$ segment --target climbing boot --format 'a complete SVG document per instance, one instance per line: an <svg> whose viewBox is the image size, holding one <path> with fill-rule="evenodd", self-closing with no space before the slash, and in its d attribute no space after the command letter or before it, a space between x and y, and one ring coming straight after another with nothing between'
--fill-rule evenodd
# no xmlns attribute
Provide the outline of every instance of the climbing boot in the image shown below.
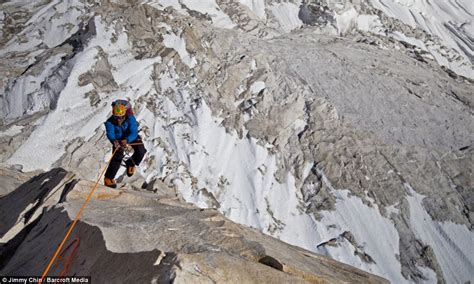
<svg viewBox="0 0 474 284"><path fill-rule="evenodd" d="M135 172L135 166L133 162L129 159L128 161L127 159L126 166L126 173L128 177L131 177Z"/></svg>
<svg viewBox="0 0 474 284"><path fill-rule="evenodd" d="M106 177L104 179L104 185L108 187L114 188L118 187L117 186L115 179L111 179Z"/></svg>

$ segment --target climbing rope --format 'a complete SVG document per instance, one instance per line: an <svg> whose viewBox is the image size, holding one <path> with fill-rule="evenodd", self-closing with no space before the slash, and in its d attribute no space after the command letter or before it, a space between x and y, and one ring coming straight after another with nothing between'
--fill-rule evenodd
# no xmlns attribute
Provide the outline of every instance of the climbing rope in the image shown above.
<svg viewBox="0 0 474 284"><path fill-rule="evenodd" d="M76 216L73 222L70 226L66 234L46 268L42 274L40 283L42 283L47 274L56 260L58 261L62 260L64 263L64 268L60 275L64 277L69 270L73 259L77 252L80 241L78 237L62 252L60 257L58 258L62 249L62 248L79 220L85 208L90 201L94 193L97 188L99 183L117 151L120 147L114 150L111 157L102 171L94 186ZM74 244L76 244L70 256L64 259L64 253ZM127 145L131 146L138 145L143 145L143 142L133 143Z"/></svg>
<svg viewBox="0 0 474 284"><path fill-rule="evenodd" d="M114 156L118 149L119 148L116 148L108 162L102 171L94 186L91 191L87 197L85 202L84 203L77 214L73 222L70 226L69 229L66 234L49 263L43 273L41 277L41 279L40 283L43 283L43 281L50 269L60 253L63 247L69 236L79 220L83 211L92 198L93 194L97 188L100 181L105 173L105 172L112 160Z"/></svg>

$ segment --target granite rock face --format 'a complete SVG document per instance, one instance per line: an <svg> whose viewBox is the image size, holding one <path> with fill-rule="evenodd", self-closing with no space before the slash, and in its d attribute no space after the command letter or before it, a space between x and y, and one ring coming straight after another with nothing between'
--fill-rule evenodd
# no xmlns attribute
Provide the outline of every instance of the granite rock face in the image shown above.
<svg viewBox="0 0 474 284"><path fill-rule="evenodd" d="M214 209L200 209L177 198L167 198L145 191L136 191L126 187L114 190L100 186L96 191L60 255L64 258L70 257L67 266L65 260L55 262L49 275L58 275L66 270L66 275L90 275L94 282L103 283L107 282L122 283L138 282L179 283L205 283L209 282L232 283L275 283L280 282L305 283L388 283L386 280L341 263L284 243L250 228L234 223ZM0 270L3 275L40 275L62 239L93 186L93 182L75 179L73 174L58 168L49 172L38 174L7 195L0 199L1 216L8 216L3 220L0 230L2 241L8 239L2 246L2 260ZM165 187L161 191L172 190Z"/></svg>

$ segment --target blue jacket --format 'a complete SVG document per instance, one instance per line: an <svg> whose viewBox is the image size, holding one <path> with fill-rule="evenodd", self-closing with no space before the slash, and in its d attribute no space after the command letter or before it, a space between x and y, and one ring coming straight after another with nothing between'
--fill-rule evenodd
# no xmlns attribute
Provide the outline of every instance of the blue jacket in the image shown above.
<svg viewBox="0 0 474 284"><path fill-rule="evenodd" d="M113 141L126 139L128 144L132 142L138 138L138 124L134 116L129 116L125 119L121 125L117 124L113 116L110 116L105 123L107 137L113 144Z"/></svg>

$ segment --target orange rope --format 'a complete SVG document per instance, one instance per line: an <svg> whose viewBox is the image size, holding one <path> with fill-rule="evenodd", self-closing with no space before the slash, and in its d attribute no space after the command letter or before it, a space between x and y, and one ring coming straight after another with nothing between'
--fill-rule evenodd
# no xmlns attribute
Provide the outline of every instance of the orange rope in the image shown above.
<svg viewBox="0 0 474 284"><path fill-rule="evenodd" d="M116 149L120 148L124 148L123 149L127 155L131 155L130 151L132 150L128 148L123 146L121 146ZM142 142L137 142L135 143L127 144L127 146L133 146L140 145L144 145L144 143Z"/></svg>
<svg viewBox="0 0 474 284"><path fill-rule="evenodd" d="M68 238L78 221L79 220L82 213L87 205L91 199L95 190L96 190L101 179L112 160L117 150L118 149L115 149L112 155L112 156L103 170L97 181L88 196L85 202L82 206L75 218L68 231L60 244L57 249L54 255L46 268L42 274L40 283L43 283L43 281L50 269L52 265L58 256L61 250Z"/></svg>
<svg viewBox="0 0 474 284"><path fill-rule="evenodd" d="M141 142L136 142L138 143L135 143L127 144L131 146L136 145L142 145L145 143Z"/></svg>

